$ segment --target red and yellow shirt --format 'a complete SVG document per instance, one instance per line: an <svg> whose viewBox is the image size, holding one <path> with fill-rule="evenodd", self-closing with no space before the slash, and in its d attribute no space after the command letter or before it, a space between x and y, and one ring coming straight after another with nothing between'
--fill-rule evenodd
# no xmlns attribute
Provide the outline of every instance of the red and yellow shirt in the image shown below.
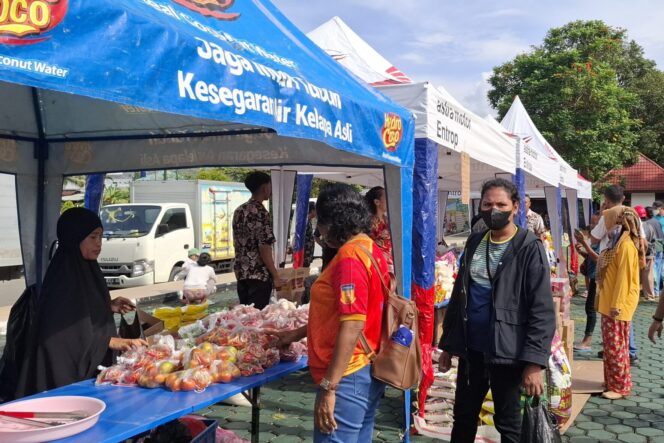
<svg viewBox="0 0 664 443"><path fill-rule="evenodd" d="M341 322L351 320L365 320L364 333L372 349L378 351L381 333L383 304L385 296L380 278L388 281L388 266L384 255L373 241L368 236L361 234L350 240L341 247L334 258L312 286L307 333L308 345L308 361L311 374L316 384L324 377L332 358ZM358 342L345 372L344 376L354 373L369 364L369 360ZM381 270L381 276L377 275L369 258L359 245L372 252Z"/></svg>

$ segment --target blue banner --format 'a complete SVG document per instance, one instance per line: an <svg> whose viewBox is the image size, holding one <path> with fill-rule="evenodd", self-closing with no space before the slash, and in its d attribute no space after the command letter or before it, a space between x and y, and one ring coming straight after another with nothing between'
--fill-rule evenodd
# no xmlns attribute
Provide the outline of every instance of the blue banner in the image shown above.
<svg viewBox="0 0 664 443"><path fill-rule="evenodd" d="M435 266L437 239L436 228L438 212L438 153L437 144L429 139L417 138L415 142L415 163L413 171L413 251L419 251L412 258L413 282L421 288L427 290L433 286L435 281Z"/></svg>
<svg viewBox="0 0 664 443"><path fill-rule="evenodd" d="M0 67L3 81L86 96L153 110L273 129L281 135L321 141L336 148L392 164L411 166L412 158L414 122L411 114L368 86L360 83L305 36L267 0L115 0L79 1L55 0L8 0L1 4L13 11L0 26Z"/></svg>
<svg viewBox="0 0 664 443"><path fill-rule="evenodd" d="M84 200L84 207L96 213L99 211L102 200L104 188L105 174L93 174L86 177Z"/></svg>
<svg viewBox="0 0 664 443"><path fill-rule="evenodd" d="M305 174L298 174L296 181L296 208L295 219L296 225L295 230L293 250L293 265L295 268L302 267L304 262L304 251L306 240L306 231L309 211L308 209L313 179L313 175Z"/></svg>

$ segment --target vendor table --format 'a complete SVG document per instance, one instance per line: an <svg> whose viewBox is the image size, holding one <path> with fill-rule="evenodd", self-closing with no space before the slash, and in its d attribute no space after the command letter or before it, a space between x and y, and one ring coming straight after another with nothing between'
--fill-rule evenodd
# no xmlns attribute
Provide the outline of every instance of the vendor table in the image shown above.
<svg viewBox="0 0 664 443"><path fill-rule="evenodd" d="M162 388L152 389L106 385L95 386L94 380L87 380L32 396L24 399L55 396L84 396L98 398L106 403L106 409L95 426L84 432L66 439L56 441L60 443L114 443L122 441L178 418L217 403L237 394L251 391L250 398L252 405L252 442L258 442L260 407L260 386L282 378L307 367L307 359L303 357L300 361L292 363L281 363L265 371L265 373L249 377L242 377L229 384L212 384L203 392L172 392Z"/></svg>

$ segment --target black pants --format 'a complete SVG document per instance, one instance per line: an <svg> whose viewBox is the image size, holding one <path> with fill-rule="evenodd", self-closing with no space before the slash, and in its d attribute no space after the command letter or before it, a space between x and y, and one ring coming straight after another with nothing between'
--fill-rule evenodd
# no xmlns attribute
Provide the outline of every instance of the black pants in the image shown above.
<svg viewBox="0 0 664 443"><path fill-rule="evenodd" d="M254 304L257 309L262 309L269 304L272 288L272 281L265 282L258 280L239 280L237 283L237 290L240 303L246 305Z"/></svg>
<svg viewBox="0 0 664 443"><path fill-rule="evenodd" d="M586 337L592 336L596 323L597 317L597 313L595 309L595 301L597 289L596 279L590 279L589 282L588 293L585 305L585 310L587 317L585 332Z"/></svg>
<svg viewBox="0 0 664 443"><path fill-rule="evenodd" d="M478 420L482 404L490 387L491 389L495 408L494 423L501 436L501 443L519 443L520 439L522 420L520 401L520 388L522 381L523 366L493 365L485 364L483 354L478 352L469 350L468 359L460 359L458 371L454 410L454 421L451 439L451 443L473 443L477 432Z"/></svg>

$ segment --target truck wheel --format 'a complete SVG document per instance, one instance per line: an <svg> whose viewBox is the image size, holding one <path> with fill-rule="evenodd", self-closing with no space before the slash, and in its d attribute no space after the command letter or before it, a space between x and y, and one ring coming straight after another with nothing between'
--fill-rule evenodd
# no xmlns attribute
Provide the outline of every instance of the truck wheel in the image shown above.
<svg viewBox="0 0 664 443"><path fill-rule="evenodd" d="M177 274L182 270L181 266L174 266L171 271L169 278L169 281L174 281Z"/></svg>

